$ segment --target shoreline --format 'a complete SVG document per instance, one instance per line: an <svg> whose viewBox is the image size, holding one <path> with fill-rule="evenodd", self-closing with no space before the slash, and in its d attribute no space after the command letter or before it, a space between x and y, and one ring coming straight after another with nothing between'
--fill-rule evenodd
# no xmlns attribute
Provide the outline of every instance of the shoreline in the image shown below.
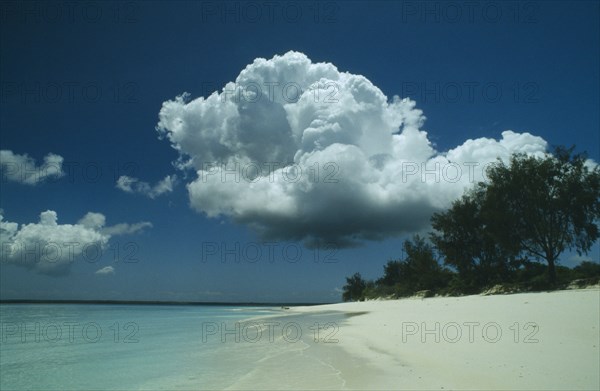
<svg viewBox="0 0 600 391"><path fill-rule="evenodd" d="M2 307L3 311L2 386L12 389L89 389L89 383L103 389L192 390L204 389L265 390L391 390L439 390L443 389L508 390L598 390L600 385L600 288L575 290L482 296L411 298L284 308L246 308L195 309L175 306L154 308L50 307L42 314L28 306ZM89 360L74 360L67 365L56 366L53 360L38 361L35 357L50 357L59 350L65 361L85 355ZM92 322L100 332L95 336L81 333L86 322ZM24 383L20 373L39 363L38 371ZM63 333L48 333L48 325L61 325ZM62 327L63 322L80 321L75 329ZM115 341L114 327L117 321L122 332ZM134 376L116 369L136 368ZM139 329L124 328L135 322ZM30 331L23 341L23 327ZM78 373L83 376L68 377L68 373ZM111 371L114 377L101 376ZM101 358L111 355L110 362Z"/></svg>
<svg viewBox="0 0 600 391"><path fill-rule="evenodd" d="M337 314L343 319L335 336L338 342L331 344L310 344L303 353L330 366L339 376L338 387L315 387L322 389L454 389L587 390L600 389L600 290L595 288L534 293L521 293L502 295L419 298L342 303L305 307L293 307L276 315L254 319L300 315L309 318L325 313ZM315 386L314 382L308 381L297 388L310 388ZM261 388L260 376L255 376L253 387ZM302 372L302 362L298 361L298 370Z"/></svg>

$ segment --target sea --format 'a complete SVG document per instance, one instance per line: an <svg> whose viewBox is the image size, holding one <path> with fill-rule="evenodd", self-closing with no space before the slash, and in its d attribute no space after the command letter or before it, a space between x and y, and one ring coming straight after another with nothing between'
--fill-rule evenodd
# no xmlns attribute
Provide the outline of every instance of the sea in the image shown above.
<svg viewBox="0 0 600 391"><path fill-rule="evenodd" d="M309 315L292 315L282 307L197 305L55 304L0 304L0 390L205 390L242 389L279 389L305 387L339 389L345 385L338 363L343 354L338 345L344 320L343 315L328 312Z"/></svg>

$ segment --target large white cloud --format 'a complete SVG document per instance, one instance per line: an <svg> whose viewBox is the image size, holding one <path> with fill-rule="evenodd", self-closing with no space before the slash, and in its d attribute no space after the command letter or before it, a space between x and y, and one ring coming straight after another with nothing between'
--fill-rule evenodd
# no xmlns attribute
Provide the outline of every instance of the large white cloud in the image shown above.
<svg viewBox="0 0 600 391"><path fill-rule="evenodd" d="M180 152L179 168L192 168L198 175L187 186L192 207L210 217L227 216L254 229L265 239L303 240L308 245L334 244L351 246L364 239L377 239L427 228L432 213L446 207L474 182L482 180L485 166L498 158L505 159L515 152L545 154L547 141L530 134L505 131L498 140L485 138L470 140L446 152L435 151L423 128L425 118L413 101L395 96L390 100L364 76L341 72L331 63L314 63L302 53L289 52L268 60L259 57L219 92L192 100L187 93L163 103L156 130Z"/></svg>
<svg viewBox="0 0 600 391"><path fill-rule="evenodd" d="M50 178L59 178L65 175L63 171L62 166L64 160L62 156L56 154L50 153L45 156L43 164L37 165L34 159L26 154L16 154L9 150L0 150L0 169L2 176L2 182L8 180L29 185L35 185Z"/></svg>
<svg viewBox="0 0 600 391"><path fill-rule="evenodd" d="M105 216L99 213L89 212L75 224L59 224L56 211L48 210L40 214L39 222L20 225L14 222L5 221L0 213L0 261L32 269L42 274L61 275L68 273L73 262L83 258L94 261L98 259L100 252L105 249L112 235L133 233L152 225L147 222L138 223L130 225L123 223L109 227L105 226Z"/></svg>

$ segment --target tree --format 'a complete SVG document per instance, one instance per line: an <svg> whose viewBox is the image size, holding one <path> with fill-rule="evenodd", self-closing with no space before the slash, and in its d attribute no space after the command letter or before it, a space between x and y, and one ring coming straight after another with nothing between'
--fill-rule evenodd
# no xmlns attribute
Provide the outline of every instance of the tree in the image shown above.
<svg viewBox="0 0 600 391"><path fill-rule="evenodd" d="M513 248L507 248L498 243L490 232L491 223L487 221L488 215L484 209L485 201L485 190L480 186L468 192L461 198L453 203L450 209L444 212L433 214L431 221L435 232L430 234L430 238L436 247L444 256L445 264L451 266L457 270L462 290L468 292L474 292L485 286L509 280L511 274L519 263L515 258L518 251Z"/></svg>
<svg viewBox="0 0 600 391"><path fill-rule="evenodd" d="M384 275L376 282L381 285L393 286L403 281L403 261L391 260L384 266Z"/></svg>
<svg viewBox="0 0 600 391"><path fill-rule="evenodd" d="M445 270L441 267L436 259L432 245L428 243L417 234L412 239L406 240L403 244L403 249L407 257L403 260L390 260L384 267L384 275L376 282L380 285L387 286L395 288L395 293L401 296L409 295L421 290L435 290L445 285L447 274Z"/></svg>
<svg viewBox="0 0 600 391"><path fill-rule="evenodd" d="M346 277L347 282L343 289L343 293L342 297L343 301L357 301L363 299L363 293L367 285L366 281L362 279L360 273L356 273L350 277Z"/></svg>
<svg viewBox="0 0 600 391"><path fill-rule="evenodd" d="M405 268L405 273L408 278L408 284L414 292L422 290L435 290L443 285L443 278L442 269L435 256L433 246L425 241L421 236L415 235L412 240L406 240L404 243L404 249L406 253Z"/></svg>
<svg viewBox="0 0 600 391"><path fill-rule="evenodd" d="M583 261L577 266L573 268L574 271L577 278L581 278L600 277L600 264L590 261Z"/></svg>
<svg viewBox="0 0 600 391"><path fill-rule="evenodd" d="M520 251L537 259L543 259L547 262L549 281L553 286L556 282L556 261L561 253L567 249L576 251L580 254L587 253L599 236L599 230L596 222L600 217L600 167L590 168L586 163L586 156L582 154L573 154L573 148L557 147L553 155L540 158L523 154L512 155L509 166L500 160L487 170L488 182L479 185L485 193L484 209L486 220L491 223L489 232L503 248L513 251Z"/></svg>

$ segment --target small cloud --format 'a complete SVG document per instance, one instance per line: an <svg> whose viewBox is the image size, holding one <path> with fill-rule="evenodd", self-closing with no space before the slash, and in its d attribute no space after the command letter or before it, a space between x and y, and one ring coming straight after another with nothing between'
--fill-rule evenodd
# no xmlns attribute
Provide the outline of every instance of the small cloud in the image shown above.
<svg viewBox="0 0 600 391"><path fill-rule="evenodd" d="M105 216L100 213L88 212L84 217L79 220L78 224L88 228L94 229L101 228L105 225Z"/></svg>
<svg viewBox="0 0 600 391"><path fill-rule="evenodd" d="M113 236L118 235L134 234L141 231L145 228L149 228L153 226L151 222L142 222L138 223L132 224L123 223L117 224L113 226L105 228L101 231L105 234Z"/></svg>
<svg viewBox="0 0 600 391"><path fill-rule="evenodd" d="M100 269L95 272L96 275L104 276L108 275L112 275L115 274L115 270L114 267L110 266L106 266L106 267Z"/></svg>
<svg viewBox="0 0 600 391"><path fill-rule="evenodd" d="M163 194L172 192L177 183L177 179L176 175L167 176L153 186L136 178L123 175L118 178L116 186L119 189L125 192L130 193L141 194L149 198L153 199Z"/></svg>
<svg viewBox="0 0 600 391"><path fill-rule="evenodd" d="M49 178L59 178L65 175L62 168L64 158L59 155L51 153L47 154L44 158L44 163L38 166L35 160L26 154L19 155L14 153L10 150L0 150L0 169L2 176L2 182L7 180L28 185L35 185Z"/></svg>

